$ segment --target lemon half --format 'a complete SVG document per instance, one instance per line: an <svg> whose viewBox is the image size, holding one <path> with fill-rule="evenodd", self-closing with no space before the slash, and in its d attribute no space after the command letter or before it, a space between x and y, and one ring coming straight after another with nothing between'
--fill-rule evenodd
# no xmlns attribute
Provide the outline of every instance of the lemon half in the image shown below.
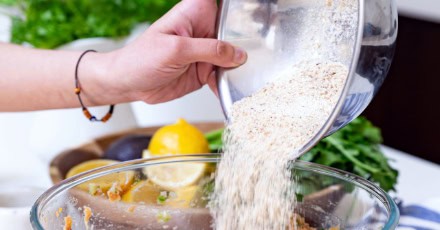
<svg viewBox="0 0 440 230"><path fill-rule="evenodd" d="M161 128L154 134L149 145L148 150L152 156L176 155L183 154L188 154L209 153L209 145L207 140L203 133L198 129L194 126L190 124L183 119L179 119L175 124L168 125Z"/></svg>
<svg viewBox="0 0 440 230"><path fill-rule="evenodd" d="M143 150L143 158L147 158L170 155L199 154L209 153L209 147L207 139L201 131L194 126L188 123L183 119L178 119L177 123L161 127L152 137L148 150ZM207 166L205 163L183 162L181 163L168 163L161 165L154 165L146 167L143 171L152 182L164 189L174 191L183 187L190 186L198 182L199 179L205 174ZM191 157L186 157L182 160L191 159Z"/></svg>

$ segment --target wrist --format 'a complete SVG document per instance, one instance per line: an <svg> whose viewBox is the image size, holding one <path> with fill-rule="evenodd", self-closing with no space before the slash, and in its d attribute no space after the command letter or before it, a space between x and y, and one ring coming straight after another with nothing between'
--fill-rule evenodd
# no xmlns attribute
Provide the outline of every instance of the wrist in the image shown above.
<svg viewBox="0 0 440 230"><path fill-rule="evenodd" d="M113 104L127 102L128 100L124 98L122 90L118 87L117 78L114 74L113 67L114 58L112 53L104 53L90 52L85 55L79 64L78 76L81 87L84 102L89 106L95 106Z"/></svg>

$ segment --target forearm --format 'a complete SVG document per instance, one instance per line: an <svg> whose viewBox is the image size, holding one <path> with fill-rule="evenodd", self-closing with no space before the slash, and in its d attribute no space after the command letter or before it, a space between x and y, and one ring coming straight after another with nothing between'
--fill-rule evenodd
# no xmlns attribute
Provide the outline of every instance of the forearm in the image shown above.
<svg viewBox="0 0 440 230"><path fill-rule="evenodd" d="M74 78L75 67L81 52L43 50L32 49L3 43L0 43L0 111L23 111L47 109L62 108L71 108L80 106L78 99L74 92L75 83ZM123 101L113 101L118 98L111 96L113 89L109 85L107 80L109 69L109 54L88 53L83 58L80 64L78 73L81 85L82 91L81 95L86 106L102 105L110 103L114 103Z"/></svg>
<svg viewBox="0 0 440 230"><path fill-rule="evenodd" d="M81 88L81 96L86 106L114 104L132 101L142 101L153 104L169 101L180 97L199 89L205 84L209 84L211 88L216 89L215 66L230 68L238 67L246 61L247 56L245 51L227 43L214 38L217 9L216 1L195 0L193 1L182 1L155 23L134 41L120 49L109 53L87 53L80 62L78 75ZM80 103L75 92L75 67L82 52L73 52L30 49L8 44L0 43L0 111L24 111L48 109L80 107Z"/></svg>

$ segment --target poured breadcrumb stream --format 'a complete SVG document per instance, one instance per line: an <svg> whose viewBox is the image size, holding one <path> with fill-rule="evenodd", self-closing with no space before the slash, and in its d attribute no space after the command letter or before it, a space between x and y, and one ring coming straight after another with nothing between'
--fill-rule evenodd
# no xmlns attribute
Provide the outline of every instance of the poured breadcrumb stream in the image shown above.
<svg viewBox="0 0 440 230"><path fill-rule="evenodd" d="M289 161L299 156L298 150L306 144L320 129L331 113L338 100L348 74L347 68L342 64L330 62L304 62L283 73L275 81L254 94L237 102L232 106L231 119L227 128L224 153L218 166L215 189L211 204L211 210L215 220L215 228L219 230L239 229L243 230L266 229L289 229L294 211L294 185L289 168Z"/></svg>

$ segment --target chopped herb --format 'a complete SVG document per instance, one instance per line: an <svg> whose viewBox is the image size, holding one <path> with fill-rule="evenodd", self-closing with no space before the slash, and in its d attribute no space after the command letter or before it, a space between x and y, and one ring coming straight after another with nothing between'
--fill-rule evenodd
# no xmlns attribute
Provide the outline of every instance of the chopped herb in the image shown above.
<svg viewBox="0 0 440 230"><path fill-rule="evenodd" d="M139 175L136 175L133 182L133 185L135 185L140 182L142 181L142 180Z"/></svg>
<svg viewBox="0 0 440 230"><path fill-rule="evenodd" d="M214 179L212 179L210 180L204 184L203 185L202 189L203 197L204 198L209 199L211 195L214 191L214 188L215 184Z"/></svg>
<svg viewBox="0 0 440 230"><path fill-rule="evenodd" d="M302 202L304 198L304 195L299 193L295 193L296 197L296 201L298 202Z"/></svg>
<svg viewBox="0 0 440 230"><path fill-rule="evenodd" d="M166 223L171 220L171 216L168 212L164 210L165 211L159 211L156 216L157 221L160 223Z"/></svg>
<svg viewBox="0 0 440 230"><path fill-rule="evenodd" d="M162 191L161 193L157 198L157 204L162 205L163 205L168 198L167 193L166 195L166 191L164 195Z"/></svg>

